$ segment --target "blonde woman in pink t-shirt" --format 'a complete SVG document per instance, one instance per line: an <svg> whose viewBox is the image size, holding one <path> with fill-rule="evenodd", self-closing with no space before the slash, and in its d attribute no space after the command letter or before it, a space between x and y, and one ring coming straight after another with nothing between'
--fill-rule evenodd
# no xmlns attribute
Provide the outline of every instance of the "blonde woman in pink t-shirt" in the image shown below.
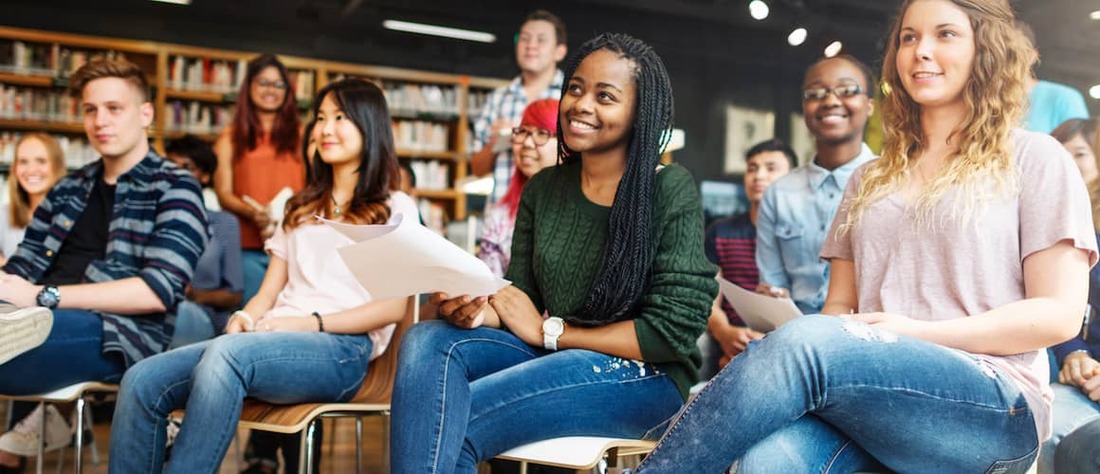
<svg viewBox="0 0 1100 474"><path fill-rule="evenodd" d="M321 90L315 103L316 124L313 129L320 159L311 161L313 181L288 203L283 222L265 246L272 258L259 293L229 319L226 335L150 357L130 369L124 377L112 430L110 472L216 472L235 433L236 419L245 396L275 403L329 402L346 400L355 394L366 374L369 361L384 352L395 325L406 311L406 299L374 301L369 291L359 286L335 250L354 242L313 217L319 215L353 224L383 224L400 214L416 216L415 204L409 196L396 191L398 174L389 116L382 91L373 83L352 80L333 83ZM183 407L187 413L169 460L165 463L165 439L167 414Z"/></svg>
<svg viewBox="0 0 1100 474"><path fill-rule="evenodd" d="M805 316L752 343L686 406L650 457L640 466L638 473L720 472L734 463L736 472L847 472L885 469L896 472L976 472L1023 473L1034 463L1039 444L1049 433L1050 395L1045 347L1072 337L1080 327L1086 303L1088 269L1098 258L1086 190L1068 153L1051 137L1016 129L1025 97L1025 82L1033 46L1014 28L1014 16L1007 0L907 0L889 38L882 76L888 87L883 103L886 138L881 158L862 166L852 177L821 255L831 261L830 284L822 315Z"/></svg>

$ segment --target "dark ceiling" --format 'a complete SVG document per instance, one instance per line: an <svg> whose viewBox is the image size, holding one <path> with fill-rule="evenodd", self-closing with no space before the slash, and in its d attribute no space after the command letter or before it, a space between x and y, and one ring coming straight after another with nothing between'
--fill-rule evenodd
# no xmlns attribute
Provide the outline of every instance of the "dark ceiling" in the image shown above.
<svg viewBox="0 0 1100 474"><path fill-rule="evenodd" d="M279 53L323 54L338 59L361 61L387 51L421 51L422 58L390 57L389 63L476 74L511 75L510 58L486 60L504 50L520 19L533 8L548 8L562 16L569 23L573 46L597 31L624 30L651 41L658 47L703 58L732 54L741 55L750 63L771 58L781 60L818 55L821 47L836 38L844 40L848 51L873 63L877 60L884 31L898 4L899 0L768 0L773 14L763 22L753 21L747 13L747 0L554 0L538 1L480 0L473 2L449 0L197 0L185 7L140 0L1 0L5 7L2 23L68 31L113 32L115 36L134 36L226 47L227 43L250 49L269 49L283 39ZM1035 27L1042 56L1041 75L1083 88L1100 81L1100 62L1091 59L1100 46L1100 22L1090 21L1087 13L1100 7L1094 0L1014 0L1019 15ZM381 30L380 21L390 17L485 30L498 34L498 46L485 46L442 39L425 39ZM811 37L799 52L782 41L795 23L809 27ZM105 26L89 18L111 18Z"/></svg>

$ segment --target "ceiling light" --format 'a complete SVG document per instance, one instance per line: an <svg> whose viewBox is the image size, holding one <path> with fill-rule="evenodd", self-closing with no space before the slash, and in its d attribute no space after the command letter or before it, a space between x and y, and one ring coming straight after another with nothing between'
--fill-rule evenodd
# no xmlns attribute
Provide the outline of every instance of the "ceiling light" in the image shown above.
<svg viewBox="0 0 1100 474"><path fill-rule="evenodd" d="M493 43L496 39L495 35L485 32L418 23L395 20L384 20L383 25L386 29L421 34L487 43Z"/></svg>
<svg viewBox="0 0 1100 474"><path fill-rule="evenodd" d="M748 4L749 8L750 16L756 20L763 20L767 18L769 14L769 6L762 0L753 0Z"/></svg>
<svg viewBox="0 0 1100 474"><path fill-rule="evenodd" d="M1100 84L1092 86L1089 90L1089 96L1095 99L1100 99Z"/></svg>
<svg viewBox="0 0 1100 474"><path fill-rule="evenodd" d="M840 41L832 41L824 50L824 56L830 58L835 56L841 51L843 46Z"/></svg>
<svg viewBox="0 0 1100 474"><path fill-rule="evenodd" d="M1096 11L1094 11L1090 13L1089 18L1090 16L1090 19L1095 21L1100 20L1100 10Z"/></svg>
<svg viewBox="0 0 1100 474"><path fill-rule="evenodd" d="M152 0L152 1L164 3L183 5L189 5L191 2L191 0Z"/></svg>
<svg viewBox="0 0 1100 474"><path fill-rule="evenodd" d="M794 30L789 34L788 39L788 43L792 46L798 46L804 43L806 39L808 33L806 29L799 27Z"/></svg>

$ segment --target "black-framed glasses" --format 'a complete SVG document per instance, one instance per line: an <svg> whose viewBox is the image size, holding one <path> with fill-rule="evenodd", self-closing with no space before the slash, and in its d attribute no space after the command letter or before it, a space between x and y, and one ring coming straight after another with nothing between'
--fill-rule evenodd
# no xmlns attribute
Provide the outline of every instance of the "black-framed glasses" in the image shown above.
<svg viewBox="0 0 1100 474"><path fill-rule="evenodd" d="M287 83L280 81L270 81L261 79L253 82L256 87L263 88L268 88L280 90L287 90Z"/></svg>
<svg viewBox="0 0 1100 474"><path fill-rule="evenodd" d="M540 146L545 145L553 135L550 131L543 129L538 129L530 130L523 127L514 127L512 131L511 139L514 144L521 144L525 142L528 136L532 137L535 145Z"/></svg>
<svg viewBox="0 0 1100 474"><path fill-rule="evenodd" d="M865 93L859 84L846 84L832 88L820 87L804 89L802 93L803 100L810 101L817 101L824 100L830 93L835 95L841 99L853 97Z"/></svg>

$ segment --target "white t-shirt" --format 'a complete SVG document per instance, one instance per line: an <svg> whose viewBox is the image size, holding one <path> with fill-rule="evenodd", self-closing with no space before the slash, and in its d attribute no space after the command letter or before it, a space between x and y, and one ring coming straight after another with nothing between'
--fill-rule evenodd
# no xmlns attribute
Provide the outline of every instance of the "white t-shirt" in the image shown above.
<svg viewBox="0 0 1100 474"><path fill-rule="evenodd" d="M821 258L854 260L859 312L890 312L921 320L947 320L982 313L1026 298L1022 263L1027 256L1066 240L1090 253L1090 265L1097 261L1097 249L1088 194L1076 166L1067 151L1051 136L1019 129L1013 131L1013 162L1019 178L1019 194L987 200L980 212L974 212L967 224L948 218L958 193L951 189L933 210L928 224L915 228L912 211L897 192L868 206L860 220L848 233L837 233L838 226L847 221L849 200L855 194L867 165L857 170L848 184L843 201L821 253ZM1050 412L1053 395L1049 388L1049 367L1045 349L1009 356L973 355L1000 369L1018 384L1033 414L1040 441L1049 438L1051 430Z"/></svg>
<svg viewBox="0 0 1100 474"><path fill-rule="evenodd" d="M265 251L286 261L288 269L288 279L271 310L264 314L262 318L310 315L314 312L326 314L350 309L371 302L372 298L368 290L359 285L356 279L338 255L337 248L356 243L349 238L326 225L304 224L296 227L288 233L278 226L276 232L265 244ZM387 202L391 211L390 223L398 214L405 214L405 219L415 219L418 211L413 198L401 192L394 192ZM396 325L392 324L369 332L369 336L373 344L372 360L382 354L387 347Z"/></svg>
<svg viewBox="0 0 1100 474"><path fill-rule="evenodd" d="M24 227L13 227L11 223L10 212L10 204L0 205L0 240L0 250L5 258L10 258L15 252L20 242L22 242L26 228Z"/></svg>

